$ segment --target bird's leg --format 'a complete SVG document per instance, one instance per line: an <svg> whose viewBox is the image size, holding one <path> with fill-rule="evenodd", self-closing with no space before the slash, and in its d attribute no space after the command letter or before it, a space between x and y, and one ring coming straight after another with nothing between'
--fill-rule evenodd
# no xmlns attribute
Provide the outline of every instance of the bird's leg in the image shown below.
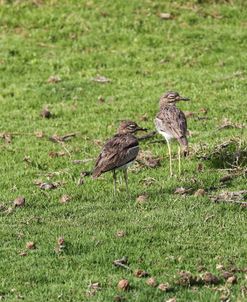
<svg viewBox="0 0 247 302"><path fill-rule="evenodd" d="M126 186L127 194L129 195L128 180L127 168L123 170L124 174L124 178Z"/></svg>
<svg viewBox="0 0 247 302"><path fill-rule="evenodd" d="M170 145L169 140L166 140L167 142L169 156L170 170L170 176L173 176L172 167L172 160L171 153L171 149Z"/></svg>
<svg viewBox="0 0 247 302"><path fill-rule="evenodd" d="M179 170L179 177L181 174L181 148L179 144L178 149L178 156Z"/></svg>
<svg viewBox="0 0 247 302"><path fill-rule="evenodd" d="M114 195L116 195L116 172L114 168L113 172L113 176L114 188Z"/></svg>

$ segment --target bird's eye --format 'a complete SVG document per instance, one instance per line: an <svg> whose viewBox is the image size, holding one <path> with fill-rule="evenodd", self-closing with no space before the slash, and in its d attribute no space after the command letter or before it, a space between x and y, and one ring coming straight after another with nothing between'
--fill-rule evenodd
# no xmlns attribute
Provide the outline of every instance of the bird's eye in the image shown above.
<svg viewBox="0 0 247 302"><path fill-rule="evenodd" d="M133 128L134 130L136 126L134 124L130 124L129 126L128 124L128 128L132 130Z"/></svg>
<svg viewBox="0 0 247 302"><path fill-rule="evenodd" d="M176 97L174 94L171 94L167 97L171 99L172 99Z"/></svg>

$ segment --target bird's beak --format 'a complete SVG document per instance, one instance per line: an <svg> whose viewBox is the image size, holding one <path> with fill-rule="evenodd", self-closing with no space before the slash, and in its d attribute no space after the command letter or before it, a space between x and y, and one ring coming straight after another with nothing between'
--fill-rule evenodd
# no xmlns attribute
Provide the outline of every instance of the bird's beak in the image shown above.
<svg viewBox="0 0 247 302"><path fill-rule="evenodd" d="M189 101L190 99L191 98L183 97L179 97L179 101Z"/></svg>
<svg viewBox="0 0 247 302"><path fill-rule="evenodd" d="M136 131L147 131L149 129L146 128L138 127L137 126Z"/></svg>

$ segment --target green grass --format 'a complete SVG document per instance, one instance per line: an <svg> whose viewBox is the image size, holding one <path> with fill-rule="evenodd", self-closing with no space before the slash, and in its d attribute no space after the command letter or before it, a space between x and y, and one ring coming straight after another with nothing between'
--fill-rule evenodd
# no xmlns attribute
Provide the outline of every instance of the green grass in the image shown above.
<svg viewBox="0 0 247 302"><path fill-rule="evenodd" d="M0 138L0 203L9 208L16 196L26 196L26 205L11 212L1 211L0 248L0 297L6 301L18 301L21 297L25 301L112 301L117 294L129 301L165 301L173 296L179 301L219 301L221 294L215 286L184 288L175 284L178 271L187 270L198 275L198 265L204 265L207 270L219 275L216 264L233 265L242 268L247 266L247 210L232 204L212 203L208 194L217 194L223 190L236 191L246 188L246 178L239 176L221 189L219 179L228 172L215 167L212 161L199 159L200 146L204 146L203 152L209 155L216 145L237 136L245 146L247 137L245 129L217 129L224 117L241 124L246 122L247 4L243 1L95 1L41 1L7 1L0 1L0 133L13 133L11 144ZM181 178L169 179L169 163L166 144L145 142L141 143L141 148L163 158L161 167L137 169L129 173L131 198L122 190L114 197L112 193L112 174L106 174L97 181L87 178L84 185L77 187L80 171L92 169L93 160L77 166L71 162L76 159L94 159L101 150L94 140L104 141L115 133L119 120L129 118L152 130L159 97L166 90L175 90L191 98L191 102L179 104L181 110L197 112L202 108L208 109L207 120L189 119L191 156L182 161L184 173ZM147 286L144 279L137 279L131 272L112 266L112 261L128 255L131 269L143 268L160 282L169 282L175 289L168 294ZM244 274L238 273L238 283L229 289L231 301L247 301L241 288L247 284ZM204 188L207 193L204 197L174 195L175 188L181 187L197 189ZM54 134L62 135L75 131L77 136L63 145L52 142L47 138ZM60 181L62 185L54 190L44 192L34 185L36 179L46 182ZM85 296L89 282L100 282L102 289L91 297ZM53 251L59 236L65 236L66 249L59 256ZM127 278L132 286L129 292L119 292L116 285L121 278ZM46 105L56 115L51 119L42 119L39 114ZM111 78L111 83L101 84L91 81L97 74ZM28 251L25 257L19 255L26 247L28 240L36 243L37 249ZM161 12L171 12L175 19L163 21L157 16ZM144 193L149 195L147 202L141 205L136 203L136 197ZM46 83L50 75L59 75L61 82L54 84ZM73 199L65 205L58 202L63 194L69 194ZM65 151L65 156L52 158L48 155L52 152ZM143 180L148 177L156 179L151 186L144 185ZM127 235L119 239L116 235L117 230L124 230ZM42 139L35 136L36 131L43 131L45 135ZM200 162L205 167L201 173L196 170ZM105 97L105 103L98 103L98 96ZM31 157L29 163L23 160L25 156ZM145 113L148 121L140 120Z"/></svg>

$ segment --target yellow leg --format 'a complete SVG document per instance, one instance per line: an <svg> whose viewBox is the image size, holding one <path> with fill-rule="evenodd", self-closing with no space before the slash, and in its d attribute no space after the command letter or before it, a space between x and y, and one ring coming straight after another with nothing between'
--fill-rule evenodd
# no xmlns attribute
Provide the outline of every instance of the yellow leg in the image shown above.
<svg viewBox="0 0 247 302"><path fill-rule="evenodd" d="M170 176L173 176L172 167L172 161L171 152L171 148L169 142L169 140L167 140L167 142L169 157L170 171Z"/></svg>
<svg viewBox="0 0 247 302"><path fill-rule="evenodd" d="M178 155L179 169L179 177L181 174L181 149L179 144L178 149Z"/></svg>

